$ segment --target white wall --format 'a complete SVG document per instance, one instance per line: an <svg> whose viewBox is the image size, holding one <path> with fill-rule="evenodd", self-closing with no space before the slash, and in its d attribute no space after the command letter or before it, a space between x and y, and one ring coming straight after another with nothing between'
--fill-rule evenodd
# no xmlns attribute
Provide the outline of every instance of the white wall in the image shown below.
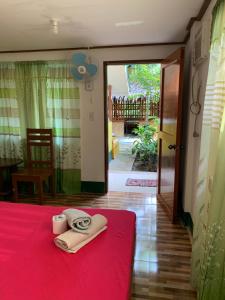
<svg viewBox="0 0 225 300"><path fill-rule="evenodd" d="M120 48L113 48L89 50L89 54L95 58L94 61L98 61L98 74L94 83L94 90L91 92L87 92L81 87L81 157L81 177L82 181L93 181L102 182L105 180L104 175L104 90L103 67L103 61L133 60L158 59L164 58L180 46L178 45L167 45L165 46L152 46ZM44 60L66 59L70 60L71 56L74 51L58 51L54 52L41 52L0 54L0 61L21 61Z"/></svg>
<svg viewBox="0 0 225 300"><path fill-rule="evenodd" d="M208 67L209 59L206 59L202 64L197 67L193 66L191 59L192 54L192 50L194 46L194 35L198 28L199 24L195 22L194 26L192 27L190 39L186 47L186 52L185 63L187 66L189 62L191 67L189 71L191 73L184 79L190 84L186 88L185 92L186 94L186 100L188 103L189 108L192 102L192 79L196 71L198 71L199 83L201 82L202 86L200 95L199 99L202 107L201 112L197 120L197 131L200 135L199 137L193 137L195 117L189 109L187 119L188 127L187 125L186 148L186 162L185 167L184 190L184 194L183 201L184 211L188 212L193 213L193 206L195 201L196 187L196 183L198 174L199 160L199 155L201 139L201 134L202 116L203 111L205 90L207 79ZM208 21L210 22L212 10L217 0L213 0L207 10L201 22Z"/></svg>
<svg viewBox="0 0 225 300"><path fill-rule="evenodd" d="M111 85L112 87L112 97L116 97L123 96L127 97L128 95L128 83L126 69L125 65L109 65L107 68L107 75L108 85Z"/></svg>

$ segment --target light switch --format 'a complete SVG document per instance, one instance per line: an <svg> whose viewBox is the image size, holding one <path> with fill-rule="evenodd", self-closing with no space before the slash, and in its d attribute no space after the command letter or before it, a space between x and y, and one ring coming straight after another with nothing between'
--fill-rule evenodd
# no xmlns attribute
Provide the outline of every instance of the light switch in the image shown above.
<svg viewBox="0 0 225 300"><path fill-rule="evenodd" d="M88 91L92 91L93 89L93 81L89 80L86 80L85 83L85 90Z"/></svg>

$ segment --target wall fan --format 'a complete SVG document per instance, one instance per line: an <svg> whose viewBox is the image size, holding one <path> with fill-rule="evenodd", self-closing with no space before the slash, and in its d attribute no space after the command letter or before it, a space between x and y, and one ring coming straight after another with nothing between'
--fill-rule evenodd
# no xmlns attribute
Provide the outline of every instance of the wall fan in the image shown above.
<svg viewBox="0 0 225 300"><path fill-rule="evenodd" d="M88 58L86 54L82 53L77 53L72 56L72 62L71 73L74 79L80 81L82 80L89 81L96 75L97 71L97 66L94 64L90 63L90 59Z"/></svg>

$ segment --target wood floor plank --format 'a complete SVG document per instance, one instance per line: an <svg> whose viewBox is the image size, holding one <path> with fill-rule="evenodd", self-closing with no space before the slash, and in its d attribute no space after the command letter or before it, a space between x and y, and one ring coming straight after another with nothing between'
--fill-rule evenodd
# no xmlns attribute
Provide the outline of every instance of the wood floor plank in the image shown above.
<svg viewBox="0 0 225 300"><path fill-rule="evenodd" d="M191 252L191 244L187 230L180 224L171 224L164 210L157 201L155 195L146 195L142 193L109 192L107 195L91 194L85 194L68 196L58 195L53 199L49 198L45 199L45 205L64 205L68 206L101 208L124 209L130 210L136 213L137 219L137 231L132 290L132 296L131 300L189 300L196 299L196 294L190 284L191 264L190 266ZM30 203L29 199L22 201Z"/></svg>

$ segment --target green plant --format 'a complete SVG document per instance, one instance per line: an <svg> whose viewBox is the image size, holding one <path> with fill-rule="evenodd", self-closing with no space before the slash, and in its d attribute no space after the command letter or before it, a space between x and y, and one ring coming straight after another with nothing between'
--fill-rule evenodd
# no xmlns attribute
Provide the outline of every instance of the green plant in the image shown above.
<svg viewBox="0 0 225 300"><path fill-rule="evenodd" d="M161 68L160 64L132 64L134 65L130 65L127 67L128 81L130 83L135 84L146 91L146 95L150 97L150 99L154 99L154 102L158 102L159 100L160 84L160 78Z"/></svg>
<svg viewBox="0 0 225 300"><path fill-rule="evenodd" d="M156 132L160 124L160 118L156 116L149 116L148 120L150 123L156 130Z"/></svg>
<svg viewBox="0 0 225 300"><path fill-rule="evenodd" d="M148 161L150 160L150 156L156 156L157 152L157 140L155 139L156 127L156 126L147 124L149 125L138 125L138 128L137 128L132 131L137 135L138 139L134 141L132 149L132 154L136 154L142 161Z"/></svg>
<svg viewBox="0 0 225 300"><path fill-rule="evenodd" d="M128 99L132 99L143 98L145 97L145 94L138 93L135 93L128 95Z"/></svg>

